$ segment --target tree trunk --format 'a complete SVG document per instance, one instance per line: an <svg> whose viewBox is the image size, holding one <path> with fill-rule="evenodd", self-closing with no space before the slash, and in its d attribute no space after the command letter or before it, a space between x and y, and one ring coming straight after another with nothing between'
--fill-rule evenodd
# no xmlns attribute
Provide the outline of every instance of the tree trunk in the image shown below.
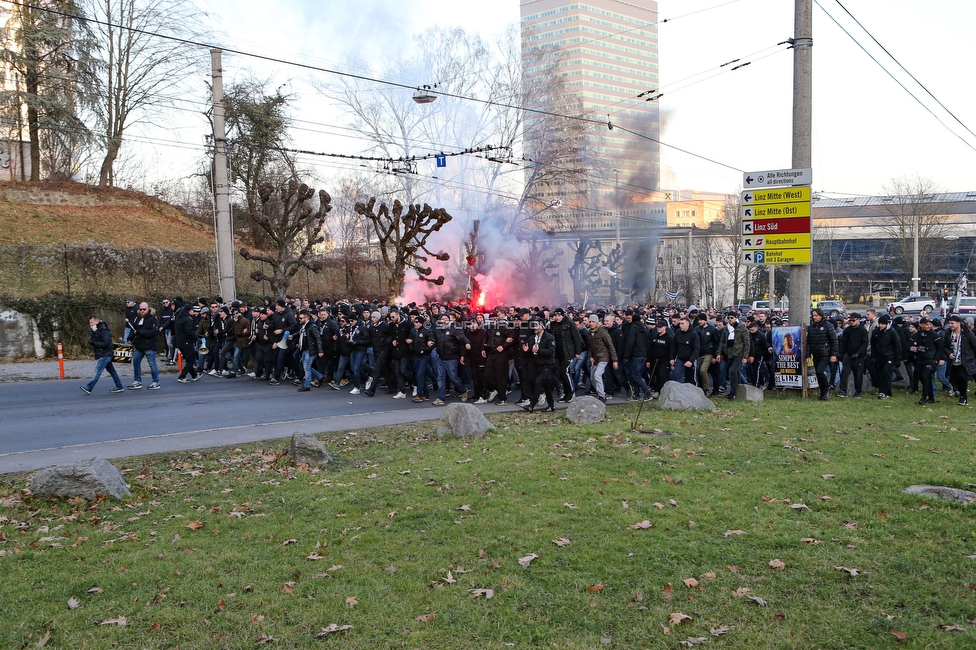
<svg viewBox="0 0 976 650"><path fill-rule="evenodd" d="M39 76L36 70L29 70L25 76L26 91L28 95L34 97L34 101L28 103L27 117L30 147L30 159L31 163L30 180L35 182L39 181L40 165L39 122L39 117L36 105L39 89Z"/></svg>
<svg viewBox="0 0 976 650"><path fill-rule="evenodd" d="M107 145L106 155L101 166L99 180L99 187L109 187L114 185L114 163L120 150L121 142L114 138L110 138Z"/></svg>

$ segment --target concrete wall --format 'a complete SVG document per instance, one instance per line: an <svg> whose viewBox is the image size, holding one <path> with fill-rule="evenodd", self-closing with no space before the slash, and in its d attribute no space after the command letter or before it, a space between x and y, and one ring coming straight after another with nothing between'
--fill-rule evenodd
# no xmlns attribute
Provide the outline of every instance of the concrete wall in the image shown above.
<svg viewBox="0 0 976 650"><path fill-rule="evenodd" d="M10 361L16 359L30 357L43 357L44 351L33 320L29 317L18 312L0 307L0 361Z"/></svg>

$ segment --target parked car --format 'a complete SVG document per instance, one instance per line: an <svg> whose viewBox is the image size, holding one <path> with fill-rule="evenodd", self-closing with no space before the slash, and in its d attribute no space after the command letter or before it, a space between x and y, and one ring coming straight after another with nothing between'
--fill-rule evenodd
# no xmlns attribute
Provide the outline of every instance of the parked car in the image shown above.
<svg viewBox="0 0 976 650"><path fill-rule="evenodd" d="M888 305L888 312L898 315L905 313L912 314L928 314L934 311L937 307L937 303L932 297L926 296L909 296L897 302Z"/></svg>
<svg viewBox="0 0 976 650"><path fill-rule="evenodd" d="M723 308L722 311L724 313L732 312L733 311L737 312L741 315L746 315L752 311L752 304L738 304L736 305L731 305Z"/></svg>
<svg viewBox="0 0 976 650"><path fill-rule="evenodd" d="M842 317L846 317L847 312L846 307L843 302L834 300L823 300L818 303L818 307L823 311L824 315L830 318Z"/></svg>

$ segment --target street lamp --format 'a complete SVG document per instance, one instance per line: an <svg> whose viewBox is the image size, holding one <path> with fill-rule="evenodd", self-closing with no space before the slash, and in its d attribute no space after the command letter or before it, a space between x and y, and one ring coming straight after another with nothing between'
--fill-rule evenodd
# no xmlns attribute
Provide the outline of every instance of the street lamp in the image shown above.
<svg viewBox="0 0 976 650"><path fill-rule="evenodd" d="M919 226L918 219L915 219L913 225L913 268L912 287L911 296L919 296Z"/></svg>
<svg viewBox="0 0 976 650"><path fill-rule="evenodd" d="M424 84L413 93L412 100L419 104L425 104L430 103L436 100L437 96L432 90L432 86ZM434 84L435 89L439 84Z"/></svg>

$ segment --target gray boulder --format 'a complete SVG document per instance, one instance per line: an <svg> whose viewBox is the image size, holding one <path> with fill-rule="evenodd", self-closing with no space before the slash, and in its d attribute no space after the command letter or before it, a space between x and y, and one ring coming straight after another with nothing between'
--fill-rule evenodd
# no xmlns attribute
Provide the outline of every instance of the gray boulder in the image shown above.
<svg viewBox="0 0 976 650"><path fill-rule="evenodd" d="M604 421L606 417L606 408L605 404L595 397L589 396L575 397L567 408L565 415L566 419L577 425L598 423Z"/></svg>
<svg viewBox="0 0 976 650"><path fill-rule="evenodd" d="M295 432L292 437L290 453L293 462L297 464L302 463L312 467L319 466L324 466L334 461L333 458L316 436L309 433Z"/></svg>
<svg viewBox="0 0 976 650"><path fill-rule="evenodd" d="M477 407L466 403L452 403L446 407L440 419L437 433L438 437L452 436L460 438L477 437L483 437L486 432L496 428L487 419Z"/></svg>
<svg viewBox="0 0 976 650"><path fill-rule="evenodd" d="M661 409L682 410L710 410L716 408L715 404L705 396L701 389L691 384L685 384L672 381L667 381L661 391L657 403Z"/></svg>
<svg viewBox="0 0 976 650"><path fill-rule="evenodd" d="M96 457L71 464L49 467L36 472L31 483L31 491L34 496L45 497L82 497L88 500L94 500L100 495L106 495L117 499L121 499L131 494L121 472L104 458Z"/></svg>
<svg viewBox="0 0 976 650"><path fill-rule="evenodd" d="M740 383L737 387L736 394L736 400L748 402L762 402L764 399L764 391L760 388L750 385Z"/></svg>
<svg viewBox="0 0 976 650"><path fill-rule="evenodd" d="M942 486L922 485L914 485L904 489L904 493L917 494L924 497L931 497L955 502L965 504L973 504L976 500L976 493L961 489Z"/></svg>

